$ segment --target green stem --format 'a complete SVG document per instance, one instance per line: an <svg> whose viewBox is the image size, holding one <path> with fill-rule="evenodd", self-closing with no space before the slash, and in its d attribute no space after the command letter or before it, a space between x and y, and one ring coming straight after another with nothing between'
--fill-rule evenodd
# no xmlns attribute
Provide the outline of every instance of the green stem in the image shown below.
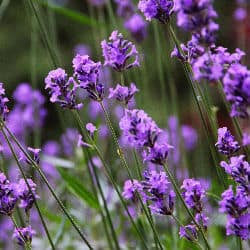
<svg viewBox="0 0 250 250"><path fill-rule="evenodd" d="M8 145L15 160L19 169L26 184L33 198L34 202L36 208L40 218L46 234L52 249L54 250L55 248L49 232L46 224L44 219L43 218L41 211L36 200L36 198L34 194L26 177L21 165L15 152L13 146L12 146L10 141L7 135L4 130L5 129L1 129L1 131L4 137L7 142Z"/></svg>
<svg viewBox="0 0 250 250"><path fill-rule="evenodd" d="M20 143L13 133L11 132L3 121L1 121L3 126L14 141L20 149L24 154L26 158L30 161L39 174L53 196L64 213L80 236L81 238L89 248L89 249L93 249L93 248L88 241L84 235L81 231L79 227L65 207L62 202L59 198L54 191L54 190L48 181L46 177L40 168L37 164L32 158L26 150Z"/></svg>
<svg viewBox="0 0 250 250"><path fill-rule="evenodd" d="M201 233L203 239L205 243L208 250L210 250L211 249L207 240L204 232L202 228L196 221L193 215L186 204L186 203L183 198L181 194L181 192L173 176L169 170L166 164L163 165L163 166L174 188L185 209L194 223L197 227Z"/></svg>

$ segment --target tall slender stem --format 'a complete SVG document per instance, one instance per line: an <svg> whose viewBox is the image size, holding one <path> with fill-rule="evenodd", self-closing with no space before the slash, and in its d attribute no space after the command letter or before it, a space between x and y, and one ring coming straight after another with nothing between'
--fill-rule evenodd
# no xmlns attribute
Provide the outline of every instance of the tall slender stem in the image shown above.
<svg viewBox="0 0 250 250"><path fill-rule="evenodd" d="M72 225L78 233L79 235L85 243L89 248L89 249L93 249L93 248L88 241L73 218L67 210L65 206L64 206L62 202L54 191L54 190L48 181L46 177L40 168L37 164L31 157L24 147L23 147L15 136L9 129L3 121L1 121L2 125L6 130L11 137L20 149L24 154L27 159L31 162L33 166L37 171L48 188L52 195L55 199L62 210L71 223Z"/></svg>

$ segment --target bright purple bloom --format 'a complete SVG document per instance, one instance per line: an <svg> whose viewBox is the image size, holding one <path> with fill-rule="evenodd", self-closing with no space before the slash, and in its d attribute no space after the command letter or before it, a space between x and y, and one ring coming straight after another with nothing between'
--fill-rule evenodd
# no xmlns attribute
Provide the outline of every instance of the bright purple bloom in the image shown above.
<svg viewBox="0 0 250 250"><path fill-rule="evenodd" d="M240 156L231 157L229 163L222 161L220 164L225 170L235 181L235 182L239 183L241 188L247 193L250 193L250 164L246 161L244 160L245 156L246 155L238 155Z"/></svg>
<svg viewBox="0 0 250 250"><path fill-rule="evenodd" d="M91 123L87 123L86 126L86 128L91 137L93 137L95 131L97 131L97 130L96 126Z"/></svg>
<svg viewBox="0 0 250 250"><path fill-rule="evenodd" d="M247 16L247 10L244 8L239 7L239 8L236 9L234 13L234 18L238 21L243 21Z"/></svg>
<svg viewBox="0 0 250 250"><path fill-rule="evenodd" d="M142 186L140 182L136 180L130 181L132 180L128 180L126 181L125 181L123 189L123 193L122 194L125 199L135 201L137 200L136 193L136 192L141 193L142 189Z"/></svg>
<svg viewBox="0 0 250 250"><path fill-rule="evenodd" d="M218 140L216 144L215 145L220 153L227 155L231 155L236 152L240 149L240 147L237 141L234 140L234 135L233 137L230 131L229 131L227 127L223 127L218 129Z"/></svg>
<svg viewBox="0 0 250 250"><path fill-rule="evenodd" d="M14 238L17 240L18 245L23 246L25 246L25 244L31 244L32 241L32 237L37 233L30 227L32 226L27 226L29 227L19 228L14 230L13 237Z"/></svg>
<svg viewBox="0 0 250 250"><path fill-rule="evenodd" d="M152 119L152 118L147 115L143 110L133 109L135 110L130 110L126 109L124 117L121 119L119 124L124 136L127 138L128 143L132 146L137 148L141 148L147 146L153 146L156 141L159 134L160 134L161 130Z"/></svg>
<svg viewBox="0 0 250 250"><path fill-rule="evenodd" d="M141 42L146 36L146 32L147 24L141 15L137 14L135 14L130 17L130 18L125 21L124 26L131 34L134 39L138 42Z"/></svg>
<svg viewBox="0 0 250 250"><path fill-rule="evenodd" d="M13 185L13 189L15 196L19 198L20 200L21 201L19 206L22 208L24 208L26 213L31 209L36 199L40 197L36 194L36 185L31 179L27 179L29 186L26 183L24 179L20 179L18 183L14 184Z"/></svg>
<svg viewBox="0 0 250 250"><path fill-rule="evenodd" d="M79 87L71 76L69 79L64 69L58 68L58 69L50 71L48 75L45 79L45 85L46 83L45 89L49 89L51 97L50 100L53 103L57 102L58 103L64 108L75 109L80 109L82 106L82 104L77 104L76 101L76 89Z"/></svg>
<svg viewBox="0 0 250 250"><path fill-rule="evenodd" d="M146 19L146 20L150 21L154 18L158 20L162 23L167 23L168 19L169 20L171 13L172 15L174 5L174 1L172 0L140 0L138 6L138 7L140 10L144 15Z"/></svg>
<svg viewBox="0 0 250 250"><path fill-rule="evenodd" d="M250 204L250 199L249 194L247 195L243 193L241 189L236 189L236 193L234 194L232 187L231 185L228 190L225 191L222 195L222 199L219 203L220 207L219 211L223 213L226 213L228 218L226 227L227 233L227 235L235 235L239 237L241 237L241 239L246 240L250 238L250 210L249 212Z"/></svg>
<svg viewBox="0 0 250 250"><path fill-rule="evenodd" d="M160 143L155 142L153 146L154 147L148 147L144 150L142 155L144 160L145 161L149 161L155 164L157 164L162 165L166 163L167 158L169 151L169 150L173 148L174 147L170 145L165 143Z"/></svg>
<svg viewBox="0 0 250 250"><path fill-rule="evenodd" d="M109 90L109 94L108 98L112 98L117 100L118 101L123 102L126 106L131 99L132 99L135 94L135 93L139 91L134 83L132 83L131 82L130 87L122 86L119 84L117 84L115 90L114 88L110 88Z"/></svg>
<svg viewBox="0 0 250 250"><path fill-rule="evenodd" d="M244 118L248 117L249 113L248 115L247 109L249 108L250 104L250 71L244 66L239 63L235 63L230 66L226 73L224 78L223 79L224 90L226 97L226 99L230 102L232 106L231 115L233 117L238 116Z"/></svg>
<svg viewBox="0 0 250 250"><path fill-rule="evenodd" d="M104 58L105 59L104 66L106 66L106 65L111 67L115 70L120 72L131 68L139 66L139 57L138 52L135 46L132 42L129 41L124 39L122 34L117 31L113 31L110 36L108 42L105 40L102 41L101 44L102 49Z"/></svg>
<svg viewBox="0 0 250 250"><path fill-rule="evenodd" d="M89 144L83 141L82 137L83 136L79 134L78 137L77 147L87 147L91 148L92 146Z"/></svg>
<svg viewBox="0 0 250 250"><path fill-rule="evenodd" d="M40 161L40 155L41 149L28 147L28 151L32 153L33 155L33 159L38 165Z"/></svg>
<svg viewBox="0 0 250 250"><path fill-rule="evenodd" d="M100 61L96 63L90 59L88 55L76 55L73 61L74 74L79 82L80 83L80 87L84 89L88 92L90 98L96 101L100 101L103 99L104 93L104 87L102 83L99 83L99 77L101 65Z"/></svg>
<svg viewBox="0 0 250 250"><path fill-rule="evenodd" d="M205 189L202 187L200 182L193 179L186 179L183 181L183 185L180 187L184 190L182 194L186 203L188 207L194 209L197 213L201 213L202 209L203 211L203 206L202 202L205 196Z"/></svg>
<svg viewBox="0 0 250 250"><path fill-rule="evenodd" d="M5 120L6 116L9 111L7 105L5 104L9 101L8 99L5 95L5 90L3 86L3 83L0 83L0 115L3 120Z"/></svg>

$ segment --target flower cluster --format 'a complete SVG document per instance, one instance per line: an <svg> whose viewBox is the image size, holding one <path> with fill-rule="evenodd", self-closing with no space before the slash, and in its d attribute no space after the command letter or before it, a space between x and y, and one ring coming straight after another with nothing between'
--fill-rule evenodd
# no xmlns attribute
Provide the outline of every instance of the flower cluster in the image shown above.
<svg viewBox="0 0 250 250"><path fill-rule="evenodd" d="M6 115L9 111L6 104L9 100L8 99L5 95L5 90L3 86L3 83L0 83L0 115L3 120L5 120L6 116Z"/></svg>
<svg viewBox="0 0 250 250"><path fill-rule="evenodd" d="M106 66L106 65L111 67L115 70L120 72L131 68L139 66L139 57L138 52L135 46L132 42L129 41L124 39L122 34L117 31L113 31L110 36L108 42L105 40L102 41L101 44L102 49L104 58L105 59L104 66Z"/></svg>
<svg viewBox="0 0 250 250"><path fill-rule="evenodd" d="M20 200L19 207L24 209L27 215L32 207L35 201L39 197L36 193L36 185L31 179L27 179L29 187L27 185L24 179L20 179L18 183L11 183L6 177L3 173L0 173L0 214L11 216L16 205ZM31 243L32 237L35 233L30 226L26 228L19 228L14 231L13 237L17 239L19 244L23 246L27 243Z"/></svg>
<svg viewBox="0 0 250 250"><path fill-rule="evenodd" d="M115 0L115 1L117 5L117 15L123 18L124 20L124 27L131 33L132 37L138 41L139 42L143 40L145 38L146 34L147 23L145 21L142 16L137 13L136 12L136 7L133 3L132 0Z"/></svg>
<svg viewBox="0 0 250 250"><path fill-rule="evenodd" d="M127 180L124 185L123 193L123 197L128 200L130 200L135 203L137 200L136 191L138 195L141 195L143 202L148 205L151 211L156 214L165 215L172 215L174 208L175 198L175 194L171 187L170 183L167 178L165 172L149 171L144 171L144 180L140 181L136 180L131 181Z"/></svg>
<svg viewBox="0 0 250 250"><path fill-rule="evenodd" d="M183 0L176 0L175 3L175 11L177 11L177 24L182 28L187 31L192 32L193 36L197 39L199 44L203 44L203 43L211 45L215 42L215 33L219 27L213 20L218 16L212 5L212 0L207 0L199 1L193 0L189 1Z"/></svg>
<svg viewBox="0 0 250 250"><path fill-rule="evenodd" d="M227 235L235 235L239 237L244 240L250 239L250 173L250 164L245 159L245 155L232 156L232 155L239 147L238 143L234 141L230 133L224 127L224 136L222 136L221 144L220 150L222 147L221 153L225 153L230 156L228 162L224 161L223 160L220 164L231 177L235 181L236 185L235 192L231 185L227 190L222 193L222 199L219 203L220 207L220 212L227 214L227 222L226 229Z"/></svg>
<svg viewBox="0 0 250 250"><path fill-rule="evenodd" d="M45 89L49 89L51 96L50 101L53 103L59 103L61 107L71 109L80 109L82 106L82 104L77 104L76 99L76 89L79 87L71 76L69 79L64 69L58 68L58 69L50 71L48 75L45 79L45 85L46 83Z"/></svg>
<svg viewBox="0 0 250 250"><path fill-rule="evenodd" d="M236 152L240 149L240 147L237 141L235 141L235 140L231 133L228 129L227 127L223 127L218 129L218 140L216 144L215 145L220 153L227 155L229 155L229 156Z"/></svg>
<svg viewBox="0 0 250 250"><path fill-rule="evenodd" d="M135 94L135 93L139 91L134 83L132 83L131 82L130 87L122 86L119 84L117 84L115 89L111 88L109 90L109 94L108 98L112 99L116 99L116 100L125 104L126 106L129 103Z"/></svg>
<svg viewBox="0 0 250 250"><path fill-rule="evenodd" d="M169 19L171 14L173 13L174 1L172 0L140 0L138 6L138 7L142 13L143 13L146 18L146 20L151 21L152 19L156 19L160 21L160 22L164 24L168 22Z"/></svg>
<svg viewBox="0 0 250 250"><path fill-rule="evenodd" d="M203 210L205 194L206 194L206 190L202 187L201 182L193 179L185 179L181 188L184 190L182 194L185 201L188 207L188 208L193 209L193 210L195 214L195 219L198 224L203 228L206 230L207 229L208 221L208 217L205 215ZM191 241L197 239L198 231L197 227L194 223L183 227L180 227L180 236L185 238Z"/></svg>

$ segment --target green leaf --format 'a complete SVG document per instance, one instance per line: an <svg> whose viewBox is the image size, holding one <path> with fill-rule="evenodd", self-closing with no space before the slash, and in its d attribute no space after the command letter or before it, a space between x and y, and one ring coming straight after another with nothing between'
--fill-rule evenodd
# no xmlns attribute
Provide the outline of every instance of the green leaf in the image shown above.
<svg viewBox="0 0 250 250"><path fill-rule="evenodd" d="M63 7L59 6L55 4L49 3L42 1L38 1L38 3L42 5L47 7L52 10L56 13L57 13L72 20L82 24L91 26L95 26L96 24L95 20L94 20L89 17L88 16L76 11Z"/></svg>
<svg viewBox="0 0 250 250"><path fill-rule="evenodd" d="M58 170L61 176L65 182L66 186L67 189L79 198L84 202L86 203L91 207L97 209L99 209L99 204L97 200L91 192L85 188L83 184L72 175L68 172L61 168L58 168Z"/></svg>

